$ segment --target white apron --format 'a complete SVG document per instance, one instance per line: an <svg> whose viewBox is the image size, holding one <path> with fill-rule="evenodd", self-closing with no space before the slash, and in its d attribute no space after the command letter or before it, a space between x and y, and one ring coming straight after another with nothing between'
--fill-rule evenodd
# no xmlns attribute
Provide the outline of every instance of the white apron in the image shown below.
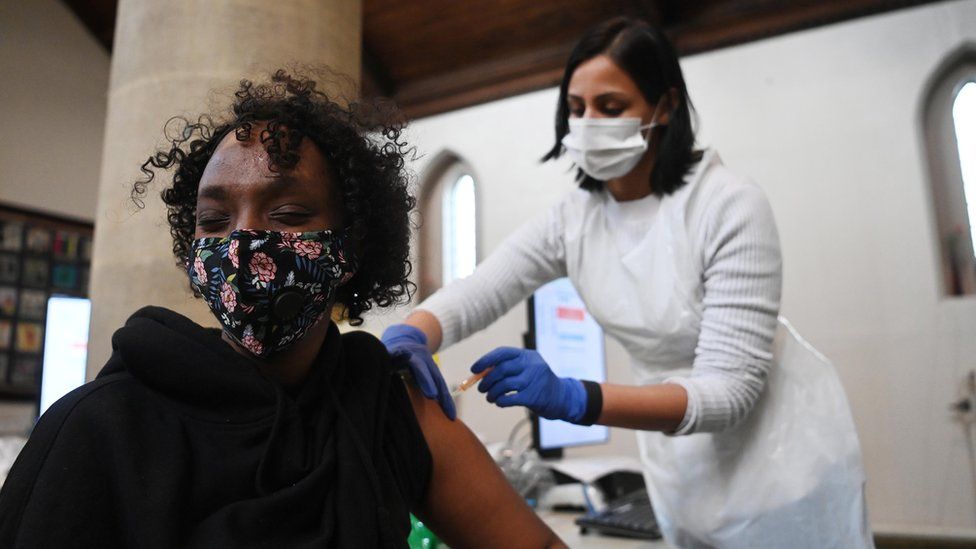
<svg viewBox="0 0 976 549"><path fill-rule="evenodd" d="M671 437L655 432L636 432L649 492L666 541L678 547L767 548L873 548L864 499L864 476L858 440L843 388L830 362L797 335L781 318L774 345L774 358L765 391L747 418L725 432ZM607 221L597 213L577 224L579 232L565 234L567 272L595 320L627 349L638 384L654 384L672 376L690 374L702 316L702 262L689 237L684 215L709 177L721 177L708 169L720 162L715 154L708 154L686 186L664 198L649 236L621 259L608 232L593 225ZM588 295L587 288L615 288L615 298L607 299L607 291ZM592 265L606 265L595 275Z"/></svg>

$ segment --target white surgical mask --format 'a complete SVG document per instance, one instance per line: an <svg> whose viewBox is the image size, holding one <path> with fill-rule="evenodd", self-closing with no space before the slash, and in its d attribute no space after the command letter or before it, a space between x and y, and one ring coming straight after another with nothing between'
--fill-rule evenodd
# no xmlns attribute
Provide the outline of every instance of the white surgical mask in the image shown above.
<svg viewBox="0 0 976 549"><path fill-rule="evenodd" d="M641 131L650 129L659 125L655 121L641 127L639 118L570 118L569 123L569 132L563 137L562 142L573 162L589 176L600 181L605 181L628 174L638 163L647 149L650 132L645 136Z"/></svg>

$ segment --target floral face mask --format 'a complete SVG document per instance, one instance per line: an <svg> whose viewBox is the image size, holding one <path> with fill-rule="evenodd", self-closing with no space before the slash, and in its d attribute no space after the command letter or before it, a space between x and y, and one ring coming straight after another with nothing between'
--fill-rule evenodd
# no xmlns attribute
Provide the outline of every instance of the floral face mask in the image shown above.
<svg viewBox="0 0 976 549"><path fill-rule="evenodd" d="M294 233L262 230L236 230L226 237L212 237L197 239L193 243L187 269L192 286L200 292L223 327L238 343L257 357L266 357L285 348L306 334L308 329L322 318L338 287L350 279L357 268L347 249L348 237L329 230Z"/></svg>

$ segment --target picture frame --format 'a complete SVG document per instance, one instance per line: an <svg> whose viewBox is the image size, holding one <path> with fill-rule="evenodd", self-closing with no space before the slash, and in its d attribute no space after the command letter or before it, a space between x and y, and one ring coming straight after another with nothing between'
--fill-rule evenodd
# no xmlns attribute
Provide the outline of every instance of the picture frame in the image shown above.
<svg viewBox="0 0 976 549"><path fill-rule="evenodd" d="M23 222L15 221L0 222L0 251L11 252L20 252L23 245L23 240L24 226Z"/></svg>
<svg viewBox="0 0 976 549"><path fill-rule="evenodd" d="M17 316L21 319L36 321L43 320L46 314L46 304L48 296L46 292L42 290L32 289L21 289L19 297L19 304Z"/></svg>
<svg viewBox="0 0 976 549"><path fill-rule="evenodd" d="M38 383L43 358L47 302L52 295L87 297L94 227L91 222L0 203L0 400L32 400L38 397Z"/></svg>
<svg viewBox="0 0 976 549"><path fill-rule="evenodd" d="M17 287L13 286L0 286L0 317L12 317L16 314L18 302L18 296L19 292Z"/></svg>

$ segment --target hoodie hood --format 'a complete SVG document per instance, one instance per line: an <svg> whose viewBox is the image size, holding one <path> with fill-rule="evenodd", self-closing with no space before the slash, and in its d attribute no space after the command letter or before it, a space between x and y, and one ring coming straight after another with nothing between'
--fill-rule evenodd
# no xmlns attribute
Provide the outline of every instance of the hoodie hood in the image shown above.
<svg viewBox="0 0 976 549"><path fill-rule="evenodd" d="M252 421L276 412L282 398L291 399L278 383L265 377L259 370L255 361L237 352L223 340L219 329L202 327L186 317L165 308L150 306L136 311L112 337L113 355L98 377L126 371L141 382L195 416L222 421ZM341 348L341 337L335 325L331 324L322 348L295 399L296 403L321 402L326 383L335 371Z"/></svg>

